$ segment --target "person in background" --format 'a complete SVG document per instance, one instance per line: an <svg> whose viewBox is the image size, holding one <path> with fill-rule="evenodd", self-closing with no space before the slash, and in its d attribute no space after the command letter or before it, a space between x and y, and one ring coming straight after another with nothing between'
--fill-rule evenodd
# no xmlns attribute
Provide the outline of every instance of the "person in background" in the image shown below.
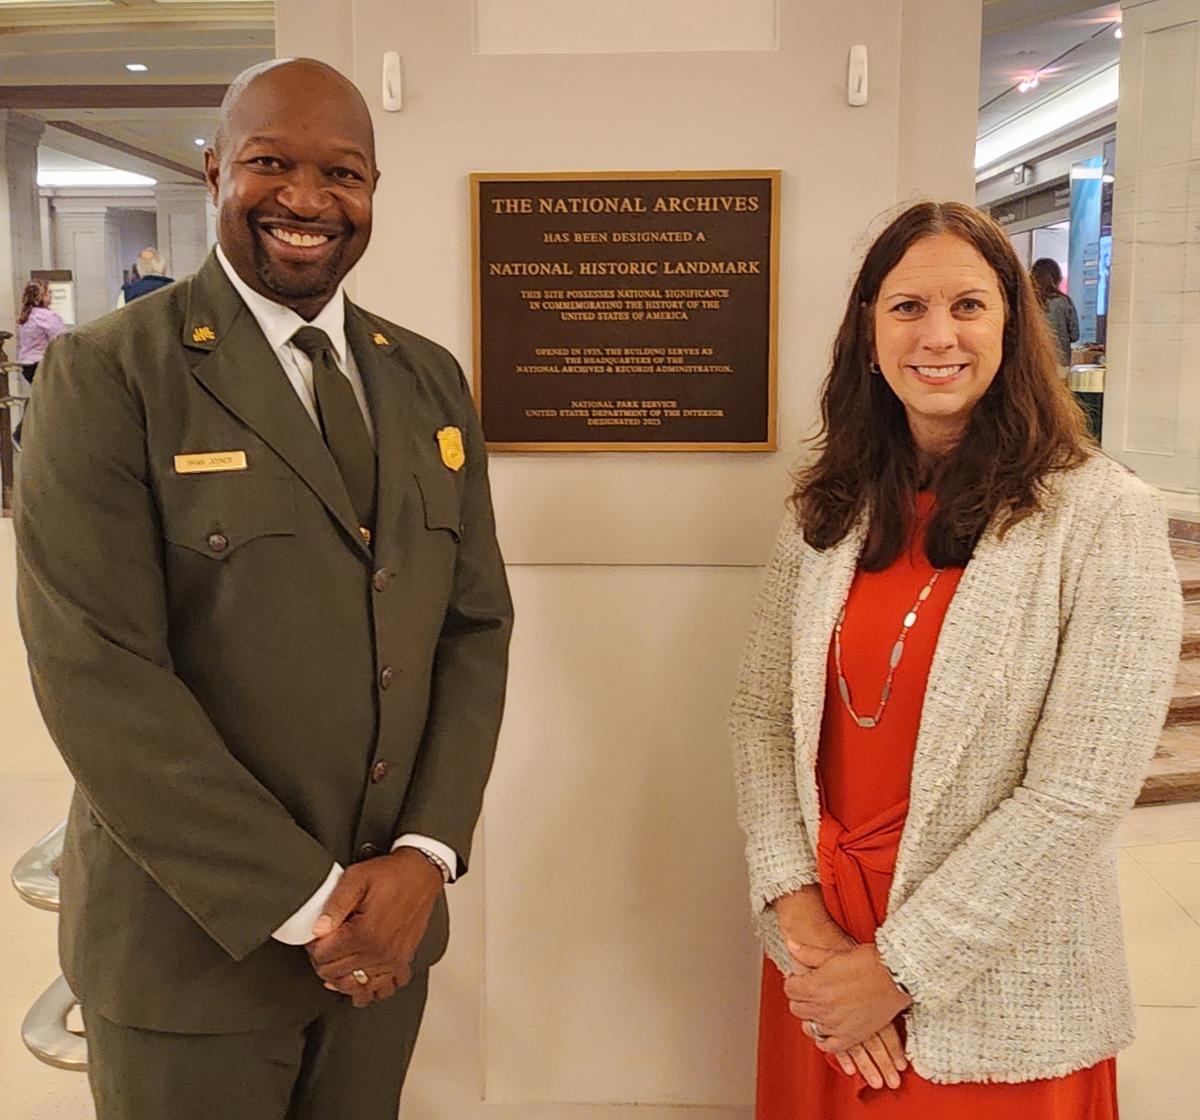
<svg viewBox="0 0 1200 1120"><path fill-rule="evenodd" d="M44 282L35 279L28 282L23 290L21 308L18 317L17 361L22 366L25 379L32 383L38 366L49 343L65 330L65 324L59 314L50 308L50 294L48 286Z"/></svg>
<svg viewBox="0 0 1200 1120"><path fill-rule="evenodd" d="M813 460L799 476L765 578L733 705L739 817L746 835L752 904L765 949L759 1032L758 1120L1056 1120L1115 1120L1115 1056L1135 1036L1117 889L1115 839L1157 745L1177 667L1182 609L1161 503L1152 489L1098 450L1062 380L1036 296L1002 228L960 203L925 202L906 210L874 241L854 282L822 394L823 427Z"/></svg>
<svg viewBox="0 0 1200 1120"><path fill-rule="evenodd" d="M1036 295L1043 309L1056 343L1061 373L1071 366L1071 344L1079 339L1080 333L1076 308L1068 295L1061 291L1062 273L1059 264L1051 258L1041 258L1032 265L1030 275Z"/></svg>
<svg viewBox="0 0 1200 1120"><path fill-rule="evenodd" d="M140 252L134 266L138 278L123 285L118 298L118 309L133 300L174 282L173 278L167 275L165 261L155 248L147 247Z"/></svg>

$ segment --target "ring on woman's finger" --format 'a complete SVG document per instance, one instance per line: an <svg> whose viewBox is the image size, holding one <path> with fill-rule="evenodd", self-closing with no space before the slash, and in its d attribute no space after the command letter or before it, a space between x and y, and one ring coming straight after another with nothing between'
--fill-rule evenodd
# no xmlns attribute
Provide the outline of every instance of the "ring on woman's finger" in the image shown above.
<svg viewBox="0 0 1200 1120"><path fill-rule="evenodd" d="M364 970L360 969L356 969L352 971L351 975L358 984L365 986L370 982L370 978Z"/></svg>
<svg viewBox="0 0 1200 1120"><path fill-rule="evenodd" d="M824 1042L829 1037L822 1030L818 1023L814 1020L808 1020L808 1025L812 1038L817 1042Z"/></svg>

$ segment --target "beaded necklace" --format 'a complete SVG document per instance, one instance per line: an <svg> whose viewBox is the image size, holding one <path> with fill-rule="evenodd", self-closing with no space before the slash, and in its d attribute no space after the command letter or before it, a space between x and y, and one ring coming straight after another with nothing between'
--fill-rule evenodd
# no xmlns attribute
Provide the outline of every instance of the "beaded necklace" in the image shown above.
<svg viewBox="0 0 1200 1120"><path fill-rule="evenodd" d="M931 578L920 592L914 605L905 616L897 641L893 645L889 660L889 672L882 690L879 703L874 716L860 716L852 704L849 687L842 668L841 634L846 612L845 604L841 610L835 627L834 642L839 691L844 706L860 728L875 728L880 721L891 695L893 679L903 655L906 636L917 620L920 607L929 597L933 588L944 569L935 569Z"/></svg>

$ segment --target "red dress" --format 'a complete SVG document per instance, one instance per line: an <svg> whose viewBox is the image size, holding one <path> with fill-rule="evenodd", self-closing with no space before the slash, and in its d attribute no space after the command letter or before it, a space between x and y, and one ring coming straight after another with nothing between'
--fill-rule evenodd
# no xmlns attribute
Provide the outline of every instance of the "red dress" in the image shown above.
<svg viewBox="0 0 1200 1120"><path fill-rule="evenodd" d="M945 612L962 575L962 569L946 569L939 578L907 636L889 702L876 729L860 729L841 702L831 641L818 766L822 803L822 821L817 853L824 903L835 921L860 943L869 942L884 918L899 843L907 813L910 780L927 677ZM778 968L765 960L761 991L756 1120L1013 1120L1117 1120L1115 1058L1060 1078L1014 1083L937 1084L924 1080L910 1067L901 1074L901 1088L873 1090L860 1076L848 1077L815 1047L789 1009ZM882 572L858 572L850 588L842 634L843 671L859 715L874 715L887 674L889 655L905 616L934 572L923 552L923 527L932 509L932 495L921 494L914 546Z"/></svg>

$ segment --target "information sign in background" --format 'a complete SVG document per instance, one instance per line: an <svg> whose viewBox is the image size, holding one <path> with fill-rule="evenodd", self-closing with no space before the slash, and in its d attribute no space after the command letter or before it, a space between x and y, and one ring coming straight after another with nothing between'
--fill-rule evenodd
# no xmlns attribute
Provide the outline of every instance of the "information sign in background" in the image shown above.
<svg viewBox="0 0 1200 1120"><path fill-rule="evenodd" d="M779 172L771 171L472 175L476 393L488 446L496 450L774 450L778 207Z"/></svg>

